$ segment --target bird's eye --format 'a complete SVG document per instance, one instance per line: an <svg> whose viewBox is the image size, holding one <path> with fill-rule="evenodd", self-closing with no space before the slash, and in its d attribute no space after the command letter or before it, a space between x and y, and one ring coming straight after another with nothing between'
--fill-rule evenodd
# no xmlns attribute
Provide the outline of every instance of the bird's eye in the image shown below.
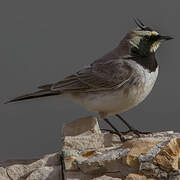
<svg viewBox="0 0 180 180"><path fill-rule="evenodd" d="M144 36L145 41L146 40L150 40L150 36Z"/></svg>
<svg viewBox="0 0 180 180"><path fill-rule="evenodd" d="M144 40L153 42L158 40L159 36L160 35L152 35L150 36L144 36Z"/></svg>
<svg viewBox="0 0 180 180"><path fill-rule="evenodd" d="M153 41L157 41L159 39L159 35L153 36L155 35L151 36L151 40Z"/></svg>

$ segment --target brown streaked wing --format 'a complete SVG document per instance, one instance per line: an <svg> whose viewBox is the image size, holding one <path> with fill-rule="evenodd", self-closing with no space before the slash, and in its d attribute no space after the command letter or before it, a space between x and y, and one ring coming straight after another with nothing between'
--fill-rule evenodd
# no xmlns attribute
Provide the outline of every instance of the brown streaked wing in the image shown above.
<svg viewBox="0 0 180 180"><path fill-rule="evenodd" d="M129 81L132 74L132 69L125 60L119 59L121 60L109 60L108 62L100 63L95 63L90 66L83 69L72 75L67 77L63 80L56 83L51 86L51 90L53 91L72 92L85 92L102 91L107 90L116 89L120 87L126 83L128 81Z"/></svg>

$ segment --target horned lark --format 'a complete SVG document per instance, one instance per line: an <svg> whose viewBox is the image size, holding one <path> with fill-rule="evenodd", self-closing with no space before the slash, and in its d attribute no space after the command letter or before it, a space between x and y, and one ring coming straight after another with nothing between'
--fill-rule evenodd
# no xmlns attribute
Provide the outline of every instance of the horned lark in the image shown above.
<svg viewBox="0 0 180 180"><path fill-rule="evenodd" d="M128 32L117 47L99 59L96 60L88 66L83 68L71 75L58 82L41 86L40 86L38 91L20 96L7 102L12 102L35 98L55 95L60 96L65 96L80 104L89 110L99 113L100 119L104 119L114 130L118 132L122 141L124 140L123 135L111 124L107 118L110 115L115 115L126 124L130 131L139 132L134 129L118 114L129 110L137 105L144 100L151 91L157 79L159 68L155 56L156 51L162 42L173 38L169 36L163 36L149 27L145 26L139 19L135 20L137 28Z"/></svg>

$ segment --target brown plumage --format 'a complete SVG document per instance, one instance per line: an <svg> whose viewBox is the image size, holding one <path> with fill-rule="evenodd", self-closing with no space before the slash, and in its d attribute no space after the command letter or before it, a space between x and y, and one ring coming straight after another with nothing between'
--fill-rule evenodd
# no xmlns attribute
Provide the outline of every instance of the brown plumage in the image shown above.
<svg viewBox="0 0 180 180"><path fill-rule="evenodd" d="M27 94L20 96L17 97L6 102L5 103L5 104L13 102L25 100L37 98L43 97L57 95L61 93L57 92L54 92L46 90L42 90L38 91L35 91L37 92Z"/></svg>
<svg viewBox="0 0 180 180"><path fill-rule="evenodd" d="M15 98L6 102L7 103L25 100L30 99L70 93L69 94L79 93L88 94L104 92L121 89L122 87L136 78L135 74L137 73L132 62L135 62L140 65L150 73L156 71L157 67L157 62L155 58L155 52L150 52L151 45L159 39L163 37L168 40L172 38L165 36L160 36L157 32L153 33L152 29L144 26L143 23L139 21L135 23L140 27L134 31L128 32L126 36L122 40L118 46L110 52L105 55L101 58L95 61L89 66L82 69L76 73L72 75L68 76L64 79L56 83L49 84L37 87L42 90L27 94ZM129 89L127 92L131 91Z"/></svg>

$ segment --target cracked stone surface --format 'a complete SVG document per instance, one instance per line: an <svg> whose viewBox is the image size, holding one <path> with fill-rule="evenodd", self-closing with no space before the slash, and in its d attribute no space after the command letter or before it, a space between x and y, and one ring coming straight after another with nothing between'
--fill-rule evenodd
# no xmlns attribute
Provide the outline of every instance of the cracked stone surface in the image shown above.
<svg viewBox="0 0 180 180"><path fill-rule="evenodd" d="M82 118L65 124L61 133L62 147L62 151L64 158L64 162L65 168L64 172L66 180L167 180L180 180L180 133L171 131L159 132L138 137L136 135L130 134L126 135L127 141L122 143L117 135L106 132L101 132L96 117L88 117L86 118ZM62 171L61 173L62 166L60 158L60 152L50 154L38 159L26 160L11 160L0 162L0 180L62 180Z"/></svg>

